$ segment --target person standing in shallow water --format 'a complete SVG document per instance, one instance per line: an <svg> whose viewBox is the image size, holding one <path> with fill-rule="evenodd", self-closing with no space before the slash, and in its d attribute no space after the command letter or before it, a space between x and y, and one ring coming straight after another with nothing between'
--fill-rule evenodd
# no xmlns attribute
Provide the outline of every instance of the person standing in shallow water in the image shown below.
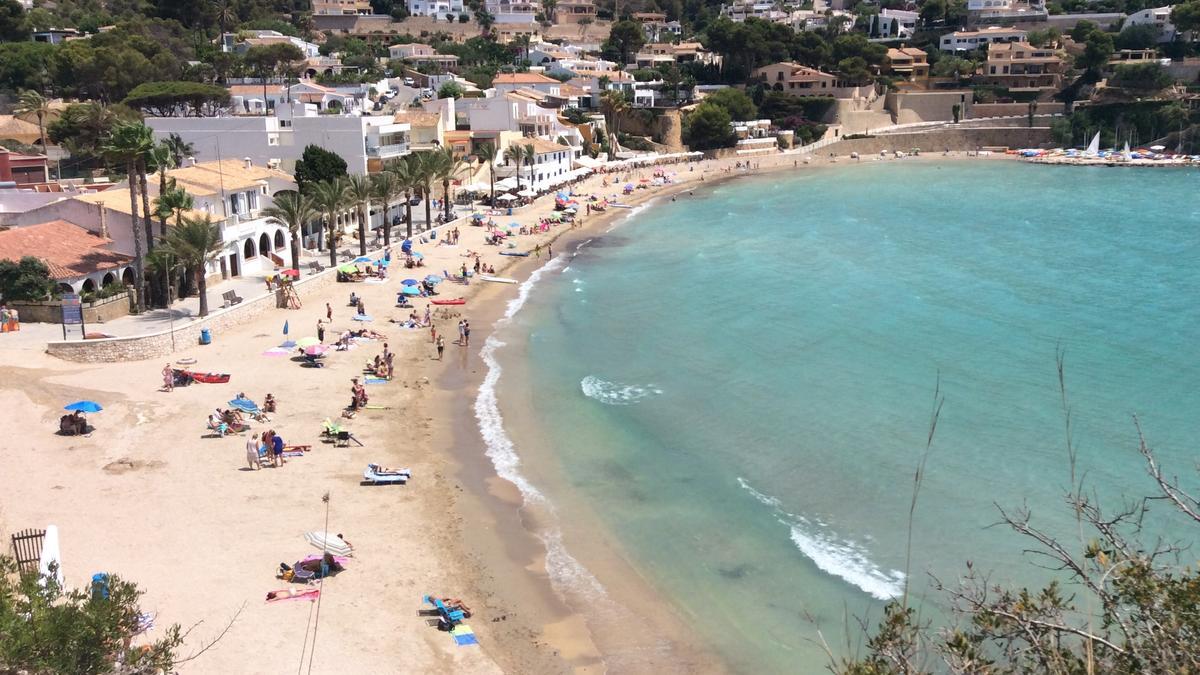
<svg viewBox="0 0 1200 675"><path fill-rule="evenodd" d="M445 346L444 337L437 337L436 343L437 357L439 361L443 359L443 355Z"/></svg>

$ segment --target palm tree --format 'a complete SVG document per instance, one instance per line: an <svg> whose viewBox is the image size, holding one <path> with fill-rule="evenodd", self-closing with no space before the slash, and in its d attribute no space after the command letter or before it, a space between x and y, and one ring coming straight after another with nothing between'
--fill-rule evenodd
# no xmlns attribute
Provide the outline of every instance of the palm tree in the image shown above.
<svg viewBox="0 0 1200 675"><path fill-rule="evenodd" d="M479 162L487 164L489 172L490 201L494 204L495 198L495 191L494 187L495 181L495 162L498 154L496 146L490 143L486 143L476 149L475 154Z"/></svg>
<svg viewBox="0 0 1200 675"><path fill-rule="evenodd" d="M166 247L183 267L192 271L199 295L199 317L205 317L208 311L206 280L207 265L219 255L224 245L218 226L211 221L211 216L206 215L202 218L184 217L179 225L171 229L164 243Z"/></svg>
<svg viewBox="0 0 1200 675"><path fill-rule="evenodd" d="M512 161L516 164L517 188L519 192L521 186L520 181L520 170L525 158L524 150L521 146L514 144L510 144L504 151L503 155L505 162Z"/></svg>
<svg viewBox="0 0 1200 675"><path fill-rule="evenodd" d="M233 0L218 0L213 4L217 14L215 17L219 24L221 33L227 32L227 26L238 22L239 17Z"/></svg>
<svg viewBox="0 0 1200 675"><path fill-rule="evenodd" d="M159 193L160 197L167 192L169 179L166 172L178 166L176 162L170 146L166 140L156 144L149 154L149 169L157 172L159 177ZM161 210L157 210L160 220L160 236L165 238L167 231L166 216Z"/></svg>
<svg viewBox="0 0 1200 675"><path fill-rule="evenodd" d="M415 157L413 168L414 172L413 179L420 190L425 204L425 216L426 230L432 226L430 197L432 193L432 184L437 175L437 166L438 160L434 151L424 151L411 156Z"/></svg>
<svg viewBox="0 0 1200 675"><path fill-rule="evenodd" d="M534 174L533 167L535 163L537 154L536 150L533 144L525 144L523 153L525 162L529 167L530 176L529 177L530 189L533 190L534 180Z"/></svg>
<svg viewBox="0 0 1200 675"><path fill-rule="evenodd" d="M176 225L181 224L184 211L191 210L194 206L194 199L183 189L177 188L174 179L169 179L166 189L155 199L156 213L164 220L174 215ZM163 229L163 238L167 237L167 230Z"/></svg>
<svg viewBox="0 0 1200 675"><path fill-rule="evenodd" d="M395 173L388 168L381 172L372 176L373 199L382 206L383 219L384 246L390 246L390 232L391 228L390 209L393 201L400 196L404 189Z"/></svg>
<svg viewBox="0 0 1200 675"><path fill-rule="evenodd" d="M170 133L167 138L162 141L169 149L175 167L182 166L184 158L193 156L195 152L194 144L184 141L180 135L176 133Z"/></svg>
<svg viewBox="0 0 1200 675"><path fill-rule="evenodd" d="M300 250L300 233L304 225L317 217L318 213L314 206L311 198L297 191L289 190L284 190L275 193L273 206L263 210L262 214L271 222L283 225L288 228L291 236L290 244L292 267L296 270L298 279L300 270L299 260Z"/></svg>
<svg viewBox="0 0 1200 675"><path fill-rule="evenodd" d="M17 103L12 110L17 115L32 115L36 117L43 153L47 152L47 143L45 127L45 121L51 112L48 100L40 93L34 90L25 90L20 93Z"/></svg>
<svg viewBox="0 0 1200 675"><path fill-rule="evenodd" d="M441 179L443 190L443 207L444 219L448 222L451 218L451 207L449 191L451 181L467 167L467 163L461 159L455 157L452 148L445 148L435 152L438 156L436 165L437 171L436 176Z"/></svg>
<svg viewBox="0 0 1200 675"><path fill-rule="evenodd" d="M352 203L356 208L358 216L358 229L360 248L360 256L367 254L366 235L369 218L369 209L373 194L371 180L365 175L351 175L347 180L346 193Z"/></svg>
<svg viewBox="0 0 1200 675"><path fill-rule="evenodd" d="M610 134L614 139L618 137L619 131L619 123L622 115L629 110L629 104L622 92L614 90L606 90L601 97L601 103L602 109L609 121L610 129ZM614 150L619 144L619 143L613 144Z"/></svg>
<svg viewBox="0 0 1200 675"><path fill-rule="evenodd" d="M313 199L314 206L325 218L326 236L331 266L337 266L337 236L338 232L337 217L347 208L346 185L344 177L340 177L330 180L317 182L310 185L309 190Z"/></svg>
<svg viewBox="0 0 1200 675"><path fill-rule="evenodd" d="M143 125L126 122L116 125L102 147L102 151L107 159L111 162L124 165L128 176L131 214L131 229L134 247L134 267L135 275L134 286L136 294L137 309L140 313L145 310L144 258L142 246L142 236L138 210L138 181L136 176L139 159L143 151L141 133L138 128Z"/></svg>
<svg viewBox="0 0 1200 675"><path fill-rule="evenodd" d="M411 199L417 186L414 179L416 158L411 154L399 159L390 161L386 170L393 175L397 188L403 195L404 199L406 230L406 238L412 238L412 210Z"/></svg>

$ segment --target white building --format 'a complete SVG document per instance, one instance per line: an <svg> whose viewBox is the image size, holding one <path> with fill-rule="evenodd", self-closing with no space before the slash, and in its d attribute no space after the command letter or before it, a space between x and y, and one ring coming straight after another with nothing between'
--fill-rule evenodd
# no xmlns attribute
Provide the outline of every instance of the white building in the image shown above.
<svg viewBox="0 0 1200 675"><path fill-rule="evenodd" d="M380 171L384 161L402 156L409 153L409 124L395 123L391 115L370 116L318 114L314 106L295 102L290 106L279 106L273 116L186 117L146 118L146 124L152 128L157 140L174 133L195 146L197 155L204 158L231 157L249 157L258 165L274 165L290 173L307 145L314 144L336 153L347 162L349 173L364 174Z"/></svg>
<svg viewBox="0 0 1200 675"><path fill-rule="evenodd" d="M494 18L497 24L531 24L535 23L536 14L542 11L540 4L523 0L488 0L485 7Z"/></svg>
<svg viewBox="0 0 1200 675"><path fill-rule="evenodd" d="M1165 43L1174 41L1176 33L1176 28L1170 21L1170 16L1173 6L1163 7L1143 10L1129 15L1123 26L1150 25L1158 29L1158 43Z"/></svg>
<svg viewBox="0 0 1200 675"><path fill-rule="evenodd" d="M457 15L465 12L463 0L408 0L407 6L410 14L414 16L444 17L448 14L453 14L457 20Z"/></svg>
<svg viewBox="0 0 1200 675"><path fill-rule="evenodd" d="M786 20L788 13L781 11L776 3L752 0L736 0L730 4L722 6L721 13L732 21L737 22L743 22L748 18L756 18L771 21Z"/></svg>
<svg viewBox="0 0 1200 675"><path fill-rule="evenodd" d="M914 32L920 16L917 12L890 9L884 9L871 17L870 38L899 39L910 38Z"/></svg>
<svg viewBox="0 0 1200 675"><path fill-rule="evenodd" d="M958 51L972 51L979 48L984 48L991 43L1021 42L1027 39L1027 31L1015 28L995 27L990 27L972 31L958 31L941 36L939 47L941 51L953 52Z"/></svg>
<svg viewBox="0 0 1200 675"><path fill-rule="evenodd" d="M194 199L193 210L183 215L197 218L210 217L218 226L225 246L220 257L210 265L207 273L225 278L273 270L281 265L290 265L290 234L284 226L269 221L261 212L273 204L273 195L282 190L295 189L296 185L289 175L246 159L226 159L196 163L190 159L188 165L168 172L178 187L187 191ZM7 224L18 227L58 220L66 220L111 241L107 248L120 254L133 255L135 251L130 213L129 191L127 185L118 185L104 191L70 196L18 214L8 214ZM152 175L147 183L151 204L158 196L158 182ZM155 218L155 232L160 228Z"/></svg>
<svg viewBox="0 0 1200 675"><path fill-rule="evenodd" d="M535 162L531 165L525 164L519 168L522 186L531 185L535 191L548 190L561 184L573 175L573 163L580 153L579 149L540 138L524 138L514 142L520 145L531 145L535 152ZM505 165L512 166L506 158Z"/></svg>
<svg viewBox="0 0 1200 675"><path fill-rule="evenodd" d="M244 30L237 33L226 33L221 36L221 47L223 52L234 52L243 55L251 46L266 46L274 44L291 44L301 51L308 58L314 58L319 56L319 46L313 43L305 41L298 37L285 35L273 30ZM247 35L244 40L238 42L238 35Z"/></svg>

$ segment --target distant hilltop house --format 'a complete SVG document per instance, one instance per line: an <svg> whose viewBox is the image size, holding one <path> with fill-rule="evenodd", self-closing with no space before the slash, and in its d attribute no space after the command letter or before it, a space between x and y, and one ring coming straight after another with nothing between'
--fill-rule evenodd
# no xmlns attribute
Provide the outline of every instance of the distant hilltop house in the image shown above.
<svg viewBox="0 0 1200 675"><path fill-rule="evenodd" d="M448 14L458 15L465 12L464 0L407 0L408 11L412 16L444 17Z"/></svg>
<svg viewBox="0 0 1200 675"><path fill-rule="evenodd" d="M48 161L46 155L28 155L11 152L0 146L0 184L11 183L18 187L49 183Z"/></svg>
<svg viewBox="0 0 1200 675"><path fill-rule="evenodd" d="M971 31L957 31L942 35L938 46L941 51L955 52L960 51L972 51L993 43L1020 42L1026 41L1028 32L1022 29L1003 27L989 27Z"/></svg>
<svg viewBox="0 0 1200 675"><path fill-rule="evenodd" d="M928 55L923 50L914 48L901 46L900 48L891 48L886 52L890 71L894 74L910 81L926 80L929 76Z"/></svg>
<svg viewBox="0 0 1200 675"><path fill-rule="evenodd" d="M419 43L393 45L389 47L389 58L405 61L415 66L425 65L437 67L442 71L453 71L457 69L459 61L458 56L439 54L432 46Z"/></svg>
<svg viewBox="0 0 1200 675"><path fill-rule="evenodd" d="M768 21L781 22L788 20L790 14L782 10L777 3L758 0L735 0L734 2L722 6L720 13L735 22L743 22L750 17Z"/></svg>
<svg viewBox="0 0 1200 675"><path fill-rule="evenodd" d="M1157 42L1161 44L1174 41L1176 36L1176 28L1170 21L1170 16L1173 6L1168 6L1159 8L1145 9L1129 15L1123 26L1139 26L1146 25L1155 27L1158 32Z"/></svg>
<svg viewBox="0 0 1200 675"><path fill-rule="evenodd" d="M1029 23L1045 21L1048 15L1046 8L1037 0L967 0L967 21L969 26L988 25L988 24Z"/></svg>
<svg viewBox="0 0 1200 675"><path fill-rule="evenodd" d="M578 24L585 19L593 21L597 18L597 10L593 0L559 0L554 11L555 23L561 25L569 25Z"/></svg>
<svg viewBox="0 0 1200 675"><path fill-rule="evenodd" d="M231 112L236 115L260 115L293 102L312 104L316 111L334 111L347 112L361 109L361 100L367 94L362 86L351 86L344 88L327 87L313 82L303 81L286 87L277 83L268 83L266 87L260 84L247 84L229 85L227 88L231 96Z"/></svg>
<svg viewBox="0 0 1200 675"><path fill-rule="evenodd" d="M531 25L536 23L536 15L542 11L541 4L525 0L487 0L486 9L494 17L496 24L520 24Z"/></svg>
<svg viewBox="0 0 1200 675"><path fill-rule="evenodd" d="M308 58L320 57L319 46L313 43L305 41L298 37L285 35L273 30L244 30L236 33L225 33L221 36L220 41L222 51L243 54L252 46L266 46L274 44L291 44L301 51Z"/></svg>
<svg viewBox="0 0 1200 675"><path fill-rule="evenodd" d="M1059 89L1066 62L1051 48L1036 48L1026 42L1007 42L988 44L987 62L982 66L981 80L986 83L1004 87L1011 91L1037 93Z"/></svg>
<svg viewBox="0 0 1200 675"><path fill-rule="evenodd" d="M915 31L920 16L917 12L891 9L884 8L877 14L871 15L871 23L868 30L869 37L883 39L904 39L911 38Z"/></svg>
<svg viewBox="0 0 1200 675"><path fill-rule="evenodd" d="M682 42L677 44L667 43L646 43L633 58L637 68L654 68L663 64L679 64L692 62L707 63L714 63L720 58L707 50L698 42Z"/></svg>
<svg viewBox="0 0 1200 675"><path fill-rule="evenodd" d="M823 72L817 69L790 62L781 62L758 68L752 72L755 77L763 78L765 85L773 90L796 96L828 96L836 98L854 98L862 95L862 88L841 80L835 75Z"/></svg>
<svg viewBox="0 0 1200 675"><path fill-rule="evenodd" d="M314 16L344 16L371 15L373 12L370 0L312 0L312 11Z"/></svg>

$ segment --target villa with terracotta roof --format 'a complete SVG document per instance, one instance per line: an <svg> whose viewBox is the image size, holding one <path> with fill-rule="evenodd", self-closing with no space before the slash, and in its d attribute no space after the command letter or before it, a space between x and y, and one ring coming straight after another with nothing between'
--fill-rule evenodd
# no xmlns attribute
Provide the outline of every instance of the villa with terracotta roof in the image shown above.
<svg viewBox="0 0 1200 675"><path fill-rule="evenodd" d="M836 98L851 98L857 95L859 88L849 83L840 80L834 75L806 66L790 62L781 62L758 68L753 71L753 76L763 79L765 84L775 90L794 96L830 96Z"/></svg>
<svg viewBox="0 0 1200 675"><path fill-rule="evenodd" d="M13 182L18 186L40 184L49 182L49 175L47 157L43 155L25 155L11 152L4 148L0 147L0 183L7 182Z"/></svg>
<svg viewBox="0 0 1200 675"><path fill-rule="evenodd" d="M902 46L888 49L887 56L891 72L909 80L922 80L928 78L929 72L928 56L926 52L920 49Z"/></svg>
<svg viewBox="0 0 1200 675"><path fill-rule="evenodd" d="M0 260L18 261L24 256L33 256L45 262L50 272L50 276L59 286L59 292L79 293L97 290L107 285L120 282L133 284L132 257L110 250L111 240L65 220L61 219L0 231Z"/></svg>

